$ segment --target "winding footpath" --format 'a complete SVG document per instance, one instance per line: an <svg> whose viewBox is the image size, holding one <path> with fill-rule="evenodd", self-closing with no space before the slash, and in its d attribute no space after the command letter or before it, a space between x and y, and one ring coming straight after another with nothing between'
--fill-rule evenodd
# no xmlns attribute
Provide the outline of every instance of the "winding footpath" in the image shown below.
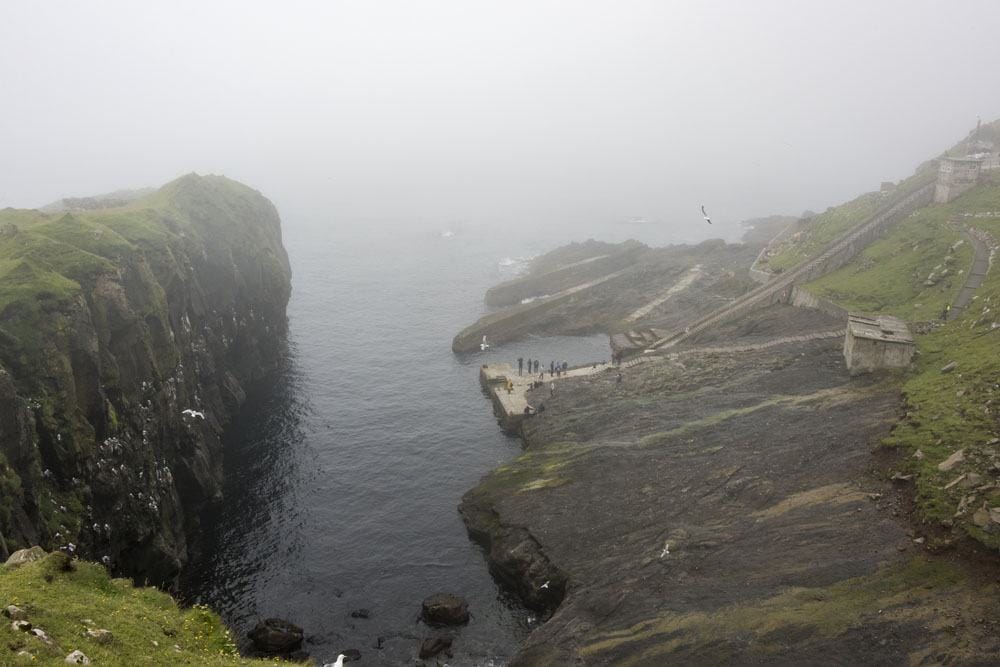
<svg viewBox="0 0 1000 667"><path fill-rule="evenodd" d="M985 279L991 265L991 259L996 248L996 244L988 234L966 227L963 231L974 248L974 258L965 283L954 299L948 314L948 320L953 320L959 317L965 310L973 298L975 291Z"/></svg>

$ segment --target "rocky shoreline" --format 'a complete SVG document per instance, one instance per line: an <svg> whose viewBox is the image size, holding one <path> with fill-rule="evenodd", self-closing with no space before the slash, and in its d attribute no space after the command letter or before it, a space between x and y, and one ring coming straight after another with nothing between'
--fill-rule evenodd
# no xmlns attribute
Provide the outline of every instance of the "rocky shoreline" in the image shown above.
<svg viewBox="0 0 1000 667"><path fill-rule="evenodd" d="M463 497L460 510L472 538L484 546L495 576L548 620L529 636L513 664L937 664L985 664L1000 651L995 554L945 537L911 517L912 489L890 478L901 463L878 448L902 414L899 376L890 373L851 379L841 357L842 340L812 336L843 323L817 310L775 304L757 310L631 368L561 380L553 396L546 386L528 393L528 404L547 409L523 421L524 454L488 475ZM575 313L592 323L605 298L584 291L564 313L567 322L541 321L539 333L573 330ZM668 301L648 314L658 326L698 311L684 306L713 284L695 283L694 293ZM639 309L650 295L625 299L620 310Z"/></svg>

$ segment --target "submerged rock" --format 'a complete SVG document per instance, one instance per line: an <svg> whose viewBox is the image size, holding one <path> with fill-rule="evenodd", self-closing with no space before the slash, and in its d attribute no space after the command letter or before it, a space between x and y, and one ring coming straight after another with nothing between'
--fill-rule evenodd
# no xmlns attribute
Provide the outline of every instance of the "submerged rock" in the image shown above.
<svg viewBox="0 0 1000 667"><path fill-rule="evenodd" d="M452 638L444 637L428 637L422 642L419 653L420 659L427 659L435 656L445 651L449 651L453 642Z"/></svg>
<svg viewBox="0 0 1000 667"><path fill-rule="evenodd" d="M465 599L454 594L441 592L428 597L422 602L422 617L425 622L431 625L459 625L467 623L469 619L468 605Z"/></svg>
<svg viewBox="0 0 1000 667"><path fill-rule="evenodd" d="M270 618L259 622L248 634L256 649L261 652L271 655L277 655L290 653L300 648L304 637L303 629L283 619Z"/></svg>

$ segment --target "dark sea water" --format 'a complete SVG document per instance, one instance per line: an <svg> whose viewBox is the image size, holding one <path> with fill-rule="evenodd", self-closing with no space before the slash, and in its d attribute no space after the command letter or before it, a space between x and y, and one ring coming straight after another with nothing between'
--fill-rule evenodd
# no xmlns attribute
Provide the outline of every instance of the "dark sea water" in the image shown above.
<svg viewBox="0 0 1000 667"><path fill-rule="evenodd" d="M477 369L482 362L513 361L519 356L579 363L608 358L607 337L539 338L470 355L454 356L449 345L454 334L486 312L482 298L487 287L515 274L519 258L542 252L568 239L526 243L497 233L459 231L447 238L439 230L393 233L328 231L319 226L286 224L285 241L293 267L293 295L289 308L291 358L285 372L250 401L227 438L225 504L203 517L206 538L202 554L187 569L184 597L214 607L242 635L261 617L280 616L303 626L311 640L305 647L321 664L349 647L362 651L362 664L403 664L415 661L421 640L431 632L417 619L423 597L444 590L467 597L473 620L458 632L451 664L503 665L535 621L494 584L481 549L470 541L456 509L461 497L481 476L519 453L520 441L501 434L478 384ZM360 607L371 611L369 620L350 617Z"/></svg>

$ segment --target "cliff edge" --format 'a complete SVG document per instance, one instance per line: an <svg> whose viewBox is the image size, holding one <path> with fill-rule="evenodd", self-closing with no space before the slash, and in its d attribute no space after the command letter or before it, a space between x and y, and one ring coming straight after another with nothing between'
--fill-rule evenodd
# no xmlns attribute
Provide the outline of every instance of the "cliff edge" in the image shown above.
<svg viewBox="0 0 1000 667"><path fill-rule="evenodd" d="M276 208L256 190L223 177L188 174L135 201L103 209L55 213L8 209L0 211L0 556L21 547L39 544L108 563L123 573L158 584L171 584L186 561L188 538L196 532L199 510L221 492L221 432L244 401L247 388L276 369L283 359L290 271Z"/></svg>

